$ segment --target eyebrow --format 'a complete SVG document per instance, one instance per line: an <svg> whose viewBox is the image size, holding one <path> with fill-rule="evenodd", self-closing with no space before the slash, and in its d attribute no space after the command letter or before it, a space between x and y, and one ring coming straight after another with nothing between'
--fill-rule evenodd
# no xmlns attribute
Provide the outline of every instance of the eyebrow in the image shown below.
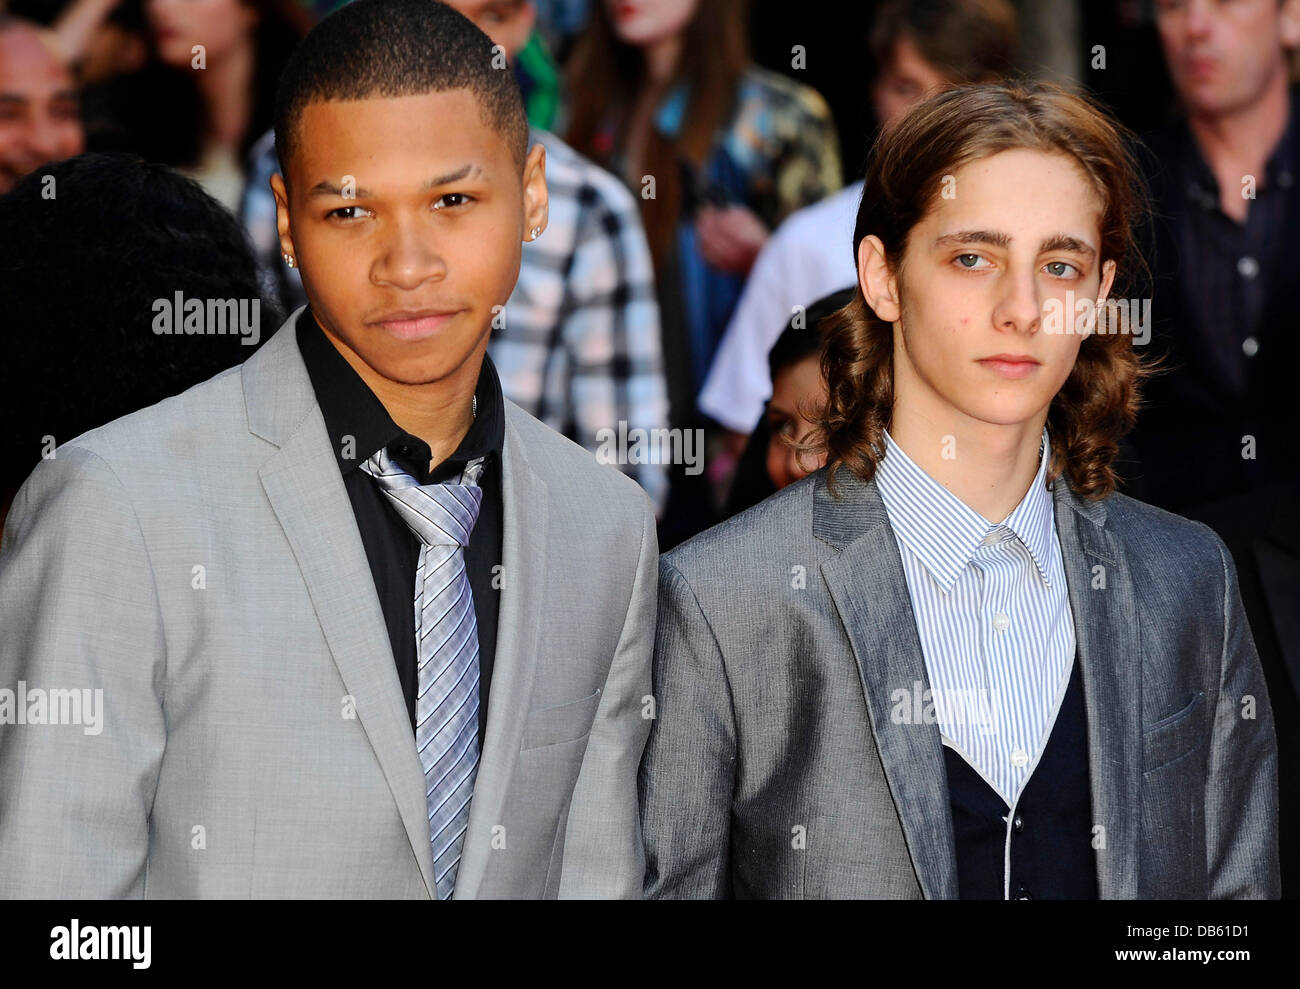
<svg viewBox="0 0 1300 989"><path fill-rule="evenodd" d="M486 174L480 165L469 163L452 172L431 178L422 183L421 190L425 191L470 177L477 177ZM323 180L309 190L308 197L327 196L343 197L342 186L328 180ZM374 195L370 189L356 186L354 192L356 198L368 198Z"/></svg>
<svg viewBox="0 0 1300 989"><path fill-rule="evenodd" d="M961 245L983 243L1005 249L1010 247L1012 238L1003 232L983 230L967 230L939 236L934 242L934 247L940 247L946 244L956 244ZM1062 250L1081 254L1091 259L1096 256L1096 251L1092 246L1076 237L1061 232L1043 239L1039 247L1039 253Z"/></svg>
<svg viewBox="0 0 1300 989"><path fill-rule="evenodd" d="M24 105L32 101L31 95L25 93L2 91L0 95L0 103L16 105ZM80 93L74 88L55 91L48 96L52 102L77 101Z"/></svg>

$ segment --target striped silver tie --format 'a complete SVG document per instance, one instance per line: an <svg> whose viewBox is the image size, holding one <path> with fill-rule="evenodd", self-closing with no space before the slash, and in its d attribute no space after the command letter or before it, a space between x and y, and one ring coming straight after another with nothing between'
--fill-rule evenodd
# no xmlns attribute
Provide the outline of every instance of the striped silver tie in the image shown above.
<svg viewBox="0 0 1300 989"><path fill-rule="evenodd" d="M452 898L479 761L478 721L480 674L477 622L463 553L479 513L483 493L477 482L483 467L482 457L467 464L458 483L421 485L380 450L361 467L374 478L421 543L414 593L415 621L418 666L415 741L424 773L437 896L441 899Z"/></svg>

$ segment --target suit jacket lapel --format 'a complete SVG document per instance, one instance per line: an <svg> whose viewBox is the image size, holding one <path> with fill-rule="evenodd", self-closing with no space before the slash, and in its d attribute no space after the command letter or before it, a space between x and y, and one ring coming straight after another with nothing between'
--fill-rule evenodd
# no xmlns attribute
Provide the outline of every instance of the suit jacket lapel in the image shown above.
<svg viewBox="0 0 1300 989"><path fill-rule="evenodd" d="M502 583L497 641L489 699L487 731L471 805L468 830L457 875L455 898L475 897L483 881L492 851L493 828L504 824L502 812L520 746L530 699L543 617L542 606L547 573L548 517L547 485L531 466L513 420L523 412L507 401L502 474L503 506Z"/></svg>
<svg viewBox="0 0 1300 989"><path fill-rule="evenodd" d="M348 694L355 698L355 711L389 785L430 896L435 896L423 772L414 746L409 721L379 600L351 507L310 382L296 345L296 315L245 365L242 372L251 431L279 447L258 471L266 494L296 557L326 640Z"/></svg>
<svg viewBox="0 0 1300 989"><path fill-rule="evenodd" d="M946 776L937 728L893 723L891 695L896 690L930 689L898 549L874 483L863 484L846 471L839 472L843 498L837 502L825 488L824 475L818 477L814 496L813 533L839 551L821 566L857 660L873 732L923 893L931 899L957 896L956 866ZM1075 629L1087 711L1092 800L1095 822L1104 828L1104 847L1098 850L1099 893L1105 899L1137 896L1137 819L1141 726L1141 663L1139 627L1130 573L1117 540L1105 528L1105 506L1077 498L1063 481L1054 485L1056 518Z"/></svg>
<svg viewBox="0 0 1300 989"><path fill-rule="evenodd" d="M852 648L860 673L871 727L921 889L926 898L955 898L958 894L954 844L945 767L939 733L936 725L896 724L891 717L895 690L930 689L898 548L874 483L864 484L844 469L836 478L841 497L836 501L825 486L825 474L819 474L815 483L813 519L814 535L839 551L820 566Z"/></svg>
<svg viewBox="0 0 1300 989"><path fill-rule="evenodd" d="M1118 540L1105 528L1106 510L1104 503L1079 499L1062 479L1054 484L1056 521L1076 633L1077 655L1084 687L1094 826L1103 827L1097 851L1099 895L1104 899L1124 899L1138 896L1137 869L1139 786L1141 775L1141 681L1142 661L1138 617L1131 574Z"/></svg>

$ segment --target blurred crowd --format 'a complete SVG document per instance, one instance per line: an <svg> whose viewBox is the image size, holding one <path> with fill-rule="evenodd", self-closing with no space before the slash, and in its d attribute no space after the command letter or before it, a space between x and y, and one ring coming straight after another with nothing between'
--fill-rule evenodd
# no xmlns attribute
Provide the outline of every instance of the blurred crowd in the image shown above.
<svg viewBox="0 0 1300 989"><path fill-rule="evenodd" d="M1148 354L1159 367L1121 461L1127 493L1214 525L1235 552L1256 641L1270 682L1280 741L1283 821L1300 821L1291 781L1300 767L1300 414L1289 393L1300 340L1300 262L1287 245L1300 234L1300 149L1295 86L1300 0L898 0L789 4L740 0L449 0L499 45L524 94L533 142L545 144L551 213L546 236L524 245L520 279L490 346L506 397L596 454L608 430L702 431L704 461L621 463L656 502L663 550L822 466L792 447L812 429L809 416L823 397L819 320L851 299L857 276L851 246L865 163L876 134L895 125L920 98L946 87L1013 76L1046 78L1090 95L1129 128L1152 212L1142 236L1149 277L1134 299L1151 301ZM259 299L266 336L305 299L297 273L281 260L269 177L279 169L271 126L277 74L295 43L336 0L0 0L0 283L10 344L0 384L5 424L0 492L10 498L48 445L156 401L250 356L245 339L211 336L181 342L153 331L151 301L169 297ZM1284 882L1295 891L1297 862L1283 860Z"/></svg>

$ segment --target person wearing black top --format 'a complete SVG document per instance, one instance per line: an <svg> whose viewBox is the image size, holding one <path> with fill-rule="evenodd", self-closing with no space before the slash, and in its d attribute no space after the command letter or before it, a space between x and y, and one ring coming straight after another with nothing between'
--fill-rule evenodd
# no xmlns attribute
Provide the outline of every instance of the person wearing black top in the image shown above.
<svg viewBox="0 0 1300 989"><path fill-rule="evenodd" d="M658 557L653 506L635 482L503 399L486 344L519 273L522 242L541 236L548 220L544 146L531 146L518 84L493 68L491 40L452 8L425 0L356 0L323 20L295 53L282 78L275 131L285 173L274 177L282 252L301 272L310 308L299 308L246 362L167 400L61 444L16 494L0 546L0 690L82 688L74 727L8 722L0 733L0 896L43 898L639 898L645 863L637 808L637 768L653 716L650 673Z"/></svg>
<svg viewBox="0 0 1300 989"><path fill-rule="evenodd" d="M300 320L298 343L336 455L380 599L409 716L415 726L416 666L414 615L407 598L414 584L420 543L373 480L358 467L379 448L386 448L398 463L422 484L446 481L473 457L487 456L486 468L479 482L485 496L465 554L477 622L481 670L479 724L480 740L485 734L493 654L497 636L502 538L501 458L504 435L504 398L492 359L485 354L476 390L477 414L457 449L431 471L429 444L399 428L374 394L328 341L308 308Z"/></svg>

